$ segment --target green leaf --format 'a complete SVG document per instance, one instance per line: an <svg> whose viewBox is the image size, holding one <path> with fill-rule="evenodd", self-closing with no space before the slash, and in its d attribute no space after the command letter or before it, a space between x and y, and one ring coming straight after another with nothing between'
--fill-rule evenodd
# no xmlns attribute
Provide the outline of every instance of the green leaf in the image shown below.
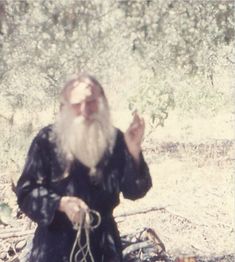
<svg viewBox="0 0 235 262"><path fill-rule="evenodd" d="M8 225L10 223L11 219L12 210L9 206L8 204L4 203L0 203L0 224Z"/></svg>

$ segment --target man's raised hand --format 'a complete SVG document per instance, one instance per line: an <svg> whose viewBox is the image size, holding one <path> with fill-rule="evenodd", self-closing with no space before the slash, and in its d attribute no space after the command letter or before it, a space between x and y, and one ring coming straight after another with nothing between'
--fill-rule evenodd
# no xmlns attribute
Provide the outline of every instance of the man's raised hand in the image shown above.
<svg viewBox="0 0 235 262"><path fill-rule="evenodd" d="M140 117L137 113L138 112L134 112L133 120L132 121L130 125L124 135L126 144L130 153L136 161L138 163L141 150L141 145L145 129L145 124L144 119Z"/></svg>

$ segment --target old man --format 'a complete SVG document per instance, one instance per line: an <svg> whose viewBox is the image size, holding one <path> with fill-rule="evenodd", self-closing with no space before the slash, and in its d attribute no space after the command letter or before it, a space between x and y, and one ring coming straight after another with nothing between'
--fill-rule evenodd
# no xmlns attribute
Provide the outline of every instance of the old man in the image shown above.
<svg viewBox="0 0 235 262"><path fill-rule="evenodd" d="M19 207L27 216L38 224L34 237L29 262L70 262L74 261L123 262L120 236L112 212L119 203L119 196L121 192L125 198L134 200L143 197L152 185L148 168L141 151L141 143L145 129L144 120L135 114L132 122L124 134L111 123L109 106L102 86L94 77L86 74L81 74L68 82L63 88L60 98L60 110L56 122L52 125L43 128L35 137L30 147L24 169L17 185L17 195Z"/></svg>

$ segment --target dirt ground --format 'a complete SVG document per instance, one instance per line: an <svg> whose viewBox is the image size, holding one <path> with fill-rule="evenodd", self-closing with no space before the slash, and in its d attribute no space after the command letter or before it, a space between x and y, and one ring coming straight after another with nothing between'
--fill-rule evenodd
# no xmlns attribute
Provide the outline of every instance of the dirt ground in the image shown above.
<svg viewBox="0 0 235 262"><path fill-rule="evenodd" d="M166 247L167 256L172 257L172 261L189 262L188 257L196 257L194 261L229 262L235 261L235 188L234 143L232 129L224 127L219 131L220 125L214 125L218 127L216 131L222 136L208 140L205 136L188 142L181 138L182 129L178 130L179 136L172 139L163 132L164 138L159 131L157 135L159 140L147 141L144 146L144 154L149 165L153 183L153 187L144 198L133 202L122 198L119 206L114 212L119 229L121 235L137 232L145 228L153 228ZM5 225L0 224L0 261L14 261L24 251L27 238L32 236L34 225L18 214L15 196L11 189L10 182L11 173L9 172L0 174L0 201L8 204L13 208L11 224ZM176 125L172 121L172 127L168 125L167 130L171 130ZM176 260L182 257L186 260ZM170 141L181 141L179 142L168 142Z"/></svg>
<svg viewBox="0 0 235 262"><path fill-rule="evenodd" d="M235 236L234 229L234 169L232 164L227 162L223 165L218 166L216 163L208 163L202 166L188 158L183 160L169 157L150 164L150 169L153 181L153 187L143 199L135 201L131 201L121 198L121 205L114 211L121 235L137 232L147 227L153 228L164 244L168 255L173 258L182 257L194 257L203 258L202 261L234 261L235 248L234 243ZM6 226L1 226L0 230L0 234L6 232L14 232L14 228L19 229L19 235L12 237L1 239L1 251L8 251L8 259L0 259L0 261L12 261L9 252L14 244L25 239L30 235L22 235L22 233L31 228L28 220L13 218L13 224ZM10 190L5 188L2 192L5 196L5 200L14 206L14 197L6 198L7 196L11 195Z"/></svg>
<svg viewBox="0 0 235 262"><path fill-rule="evenodd" d="M120 206L115 211L119 225L120 233L125 234L133 231L137 231L145 227L150 227L154 229L165 245L168 254L172 257L201 257L210 259L213 261L235 261L231 256L235 251L234 241L235 237L234 230L234 182L232 165L220 167L213 165L206 165L201 167L189 160L182 161L174 159L167 159L160 163L152 164L150 168L153 180L153 187L144 199L133 202L123 199ZM143 214L127 215L132 212L141 211L146 209L150 211ZM150 210L159 207L159 210Z"/></svg>

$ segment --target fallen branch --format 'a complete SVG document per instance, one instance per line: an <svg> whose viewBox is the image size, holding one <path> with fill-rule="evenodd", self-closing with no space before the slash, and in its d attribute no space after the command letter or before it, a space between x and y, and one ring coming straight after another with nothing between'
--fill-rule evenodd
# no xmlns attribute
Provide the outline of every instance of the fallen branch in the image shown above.
<svg viewBox="0 0 235 262"><path fill-rule="evenodd" d="M22 231L18 229L14 229L16 230L13 232L6 232L0 233L0 239L4 239L13 237L17 237L22 236L29 235L33 234L35 230L34 229Z"/></svg>
<svg viewBox="0 0 235 262"><path fill-rule="evenodd" d="M141 242L133 244L132 244L124 249L123 251L123 255L124 257L131 253L135 251L143 248L147 248L152 247L152 244L146 241L145 242Z"/></svg>
<svg viewBox="0 0 235 262"><path fill-rule="evenodd" d="M23 230L21 224L19 227L15 227L17 226L10 228L1 228L0 231L0 236L2 233L6 233L19 232L17 231L21 232L25 232L26 230L30 230L25 228Z"/></svg>
<svg viewBox="0 0 235 262"><path fill-rule="evenodd" d="M152 208L148 208L136 211L127 212L119 214L116 215L115 218L130 216L140 214L144 214L150 212L157 211L166 210L166 208L164 207L150 207Z"/></svg>

